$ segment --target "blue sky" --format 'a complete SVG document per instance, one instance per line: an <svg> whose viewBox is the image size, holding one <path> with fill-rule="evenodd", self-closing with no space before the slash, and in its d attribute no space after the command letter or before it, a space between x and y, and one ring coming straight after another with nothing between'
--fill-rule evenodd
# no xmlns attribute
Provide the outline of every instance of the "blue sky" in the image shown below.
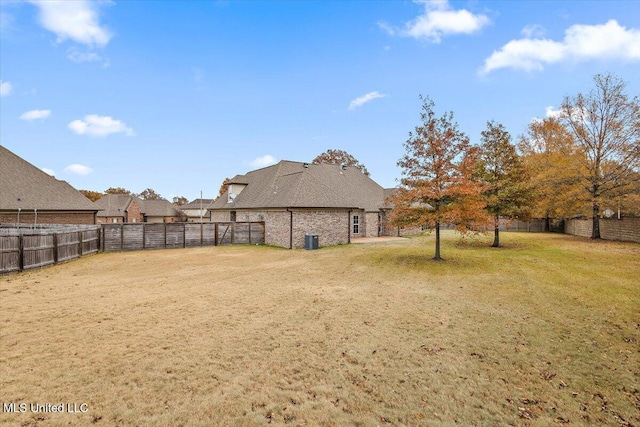
<svg viewBox="0 0 640 427"><path fill-rule="evenodd" d="M215 197L223 179L282 160L309 161L329 148L346 150L367 166L373 179L385 187L395 187L402 171L396 166L409 132L419 123L420 93L433 98L438 114L452 110L461 129L477 144L488 119L504 124L515 140L534 118L552 114L565 96L590 91L594 74L612 72L627 81L629 95L640 94L640 1L96 1L1 1L0 6L0 144L79 189L100 191L119 185L137 193L150 186L164 196Z"/></svg>

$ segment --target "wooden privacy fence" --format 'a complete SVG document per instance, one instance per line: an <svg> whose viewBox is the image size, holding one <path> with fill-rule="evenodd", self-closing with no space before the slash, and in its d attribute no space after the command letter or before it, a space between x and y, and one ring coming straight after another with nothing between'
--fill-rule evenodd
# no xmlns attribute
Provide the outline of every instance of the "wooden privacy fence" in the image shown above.
<svg viewBox="0 0 640 427"><path fill-rule="evenodd" d="M152 249L179 248L206 246L217 246L227 244L265 244L265 227L264 222L217 222L215 223L130 223L106 224L102 225L101 247L104 252Z"/></svg>
<svg viewBox="0 0 640 427"><path fill-rule="evenodd" d="M0 226L0 273L18 271L55 264L97 252L99 251L100 226L68 226L54 225L50 226L44 225L24 227L12 226Z"/></svg>

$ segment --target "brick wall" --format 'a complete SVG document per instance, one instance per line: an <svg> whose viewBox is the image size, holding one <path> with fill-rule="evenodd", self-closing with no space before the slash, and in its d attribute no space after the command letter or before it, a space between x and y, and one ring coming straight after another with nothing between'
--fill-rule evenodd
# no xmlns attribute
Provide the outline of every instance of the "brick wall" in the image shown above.
<svg viewBox="0 0 640 427"><path fill-rule="evenodd" d="M621 220L613 219L600 219L600 230L602 239L609 240L635 242L640 243L640 218L622 218ZM572 219L565 221L564 233L585 237L591 237L592 229L592 219Z"/></svg>
<svg viewBox="0 0 640 427"><path fill-rule="evenodd" d="M292 244L294 249L304 248L305 234L318 234L320 246L329 246L349 243L349 229L352 225L346 209L328 210L294 209L290 212L286 210L236 210L236 222L259 221L265 221L265 243L271 245L287 248ZM225 222L230 220L230 211L212 211L211 216L212 222ZM290 235L291 223L293 217L293 236ZM360 220L363 225L366 219L361 213Z"/></svg>
<svg viewBox="0 0 640 427"><path fill-rule="evenodd" d="M349 222L348 210L297 210L293 212L293 248L304 248L305 234L318 234L318 246L330 246L342 244L347 244L349 241Z"/></svg>
<svg viewBox="0 0 640 427"><path fill-rule="evenodd" d="M378 230L379 222L378 220L379 216L379 212L367 212L365 215L365 232L364 237L378 237Z"/></svg>
<svg viewBox="0 0 640 427"><path fill-rule="evenodd" d="M211 211L211 222L228 222L230 219L230 215L229 211Z"/></svg>
<svg viewBox="0 0 640 427"><path fill-rule="evenodd" d="M143 222L143 217L140 206L138 204L135 200L132 200L126 212L126 222L132 223L135 222L139 223Z"/></svg>
<svg viewBox="0 0 640 427"><path fill-rule="evenodd" d="M94 213L90 212L37 212L37 224L95 224ZM0 223L17 223L17 212L11 213L3 212L5 213L0 213ZM34 224L35 214L32 212L20 212L20 223L25 224Z"/></svg>
<svg viewBox="0 0 640 427"><path fill-rule="evenodd" d="M286 211L271 211L267 212L254 212L251 220L258 221L261 215L264 219L265 223L265 243L271 245L287 248L289 248L290 242L290 213Z"/></svg>

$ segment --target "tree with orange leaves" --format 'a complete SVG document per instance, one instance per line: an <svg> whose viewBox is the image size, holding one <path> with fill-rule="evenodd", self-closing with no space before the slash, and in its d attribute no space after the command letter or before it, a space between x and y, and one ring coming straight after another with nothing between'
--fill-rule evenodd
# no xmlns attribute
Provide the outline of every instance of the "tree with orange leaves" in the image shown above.
<svg viewBox="0 0 640 427"><path fill-rule="evenodd" d="M597 74L594 78L595 88L585 95L581 93L574 97L566 97L561 107L562 112L560 119L574 138L578 152L577 160L580 182L589 198L591 207L592 227L592 239L601 239L599 221L601 214L601 204L610 199L620 198L635 193L639 185L640 155L640 99L637 95L632 97L626 93L626 82L612 74Z"/></svg>
<svg viewBox="0 0 640 427"><path fill-rule="evenodd" d="M453 113L449 112L437 118L434 109L435 103L428 97L420 96L423 102L421 116L422 123L415 128L404 145L406 153L396 164L403 169L400 187L391 198L394 208L391 213L391 221L397 226L420 226L435 230L436 239L434 260L442 260L440 253L440 227L444 224L454 225L458 231L464 233L478 230L486 224L485 204L482 198L483 184L473 178L480 153L479 149L470 145L469 138L459 130L453 119Z"/></svg>

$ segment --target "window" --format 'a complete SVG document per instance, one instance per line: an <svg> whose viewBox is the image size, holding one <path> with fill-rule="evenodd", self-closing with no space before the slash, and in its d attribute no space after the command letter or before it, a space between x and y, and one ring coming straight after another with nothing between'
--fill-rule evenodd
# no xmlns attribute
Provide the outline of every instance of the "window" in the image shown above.
<svg viewBox="0 0 640 427"><path fill-rule="evenodd" d="M358 215L354 215L353 218L353 234L359 234L359 217Z"/></svg>
<svg viewBox="0 0 640 427"><path fill-rule="evenodd" d="M231 222L235 222L236 220L236 211L231 211L230 214L230 220Z"/></svg>

